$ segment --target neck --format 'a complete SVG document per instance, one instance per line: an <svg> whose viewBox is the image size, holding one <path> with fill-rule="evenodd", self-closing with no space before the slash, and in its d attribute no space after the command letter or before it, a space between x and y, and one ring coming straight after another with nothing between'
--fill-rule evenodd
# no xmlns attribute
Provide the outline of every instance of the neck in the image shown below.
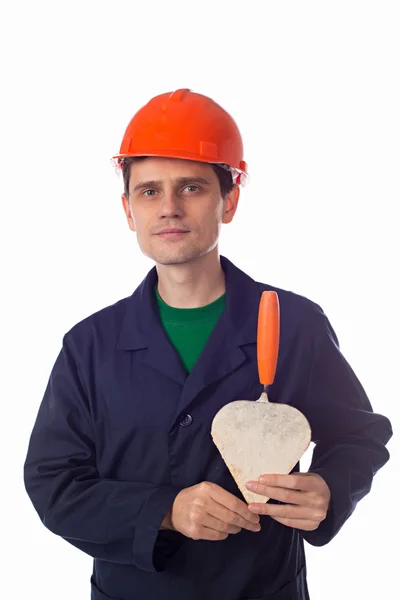
<svg viewBox="0 0 400 600"><path fill-rule="evenodd" d="M221 266L217 247L207 254L187 263L172 265L163 265L157 264L158 282L158 291L163 300L169 305L176 308L198 308L204 306L213 302L225 293L225 277Z"/></svg>

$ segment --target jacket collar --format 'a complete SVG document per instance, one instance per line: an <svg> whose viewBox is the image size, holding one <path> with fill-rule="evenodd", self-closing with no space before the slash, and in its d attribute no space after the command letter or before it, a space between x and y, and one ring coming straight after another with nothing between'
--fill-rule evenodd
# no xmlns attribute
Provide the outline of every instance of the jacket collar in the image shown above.
<svg viewBox="0 0 400 600"><path fill-rule="evenodd" d="M238 346L256 342L258 310L261 292L260 286L253 279L238 268L226 258L221 255L220 260L226 279L226 307L223 317L226 330L233 338ZM136 350L149 347L154 340L163 330L160 320L154 290L158 280L156 267L153 267L146 277L131 296L126 301L125 310L119 335L118 348L126 350Z"/></svg>

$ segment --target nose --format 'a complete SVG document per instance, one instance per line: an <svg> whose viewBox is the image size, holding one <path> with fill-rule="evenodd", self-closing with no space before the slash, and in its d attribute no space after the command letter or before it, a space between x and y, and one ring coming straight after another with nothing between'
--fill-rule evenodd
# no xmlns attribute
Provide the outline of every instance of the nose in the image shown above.
<svg viewBox="0 0 400 600"><path fill-rule="evenodd" d="M172 191L165 191L162 196L161 203L160 201L158 214L159 218L174 218L183 216L183 211L180 200L177 194Z"/></svg>

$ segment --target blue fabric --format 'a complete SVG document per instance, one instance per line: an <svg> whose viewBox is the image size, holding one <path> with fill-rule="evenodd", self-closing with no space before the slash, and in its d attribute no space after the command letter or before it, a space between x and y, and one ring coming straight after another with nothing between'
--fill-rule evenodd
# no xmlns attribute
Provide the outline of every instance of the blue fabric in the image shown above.
<svg viewBox="0 0 400 600"><path fill-rule="evenodd" d="M304 600L308 598L303 540L315 545L325 545L337 534L361 498L369 492L373 476L390 457L385 446L392 434L389 419L373 412L363 388L340 351L334 331L321 308L306 298L252 280L224 257L220 258L227 282L226 306L192 372L187 375L159 320L154 290L158 278L154 268L133 295L96 313L74 326L64 337L62 349L54 365L31 436L24 470L26 490L45 527L94 558L91 598L119 600L234 600L255 599ZM264 290L276 290L280 298L281 340L276 379L269 392L270 401L290 404L303 412L311 424L315 446L310 470L322 474L330 487L333 501L326 520L314 532L304 532L283 526L268 517L261 517L262 531L256 534L245 531L219 542L194 541L178 533L158 530L178 491L208 479L241 497L210 436L212 418L223 405L237 399L258 400L263 388L258 379L256 356L257 319L260 296Z"/></svg>

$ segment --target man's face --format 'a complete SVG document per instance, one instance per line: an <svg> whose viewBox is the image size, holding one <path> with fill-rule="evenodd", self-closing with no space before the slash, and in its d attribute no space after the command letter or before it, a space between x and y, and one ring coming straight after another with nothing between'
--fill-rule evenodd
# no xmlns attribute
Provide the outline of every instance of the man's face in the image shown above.
<svg viewBox="0 0 400 600"><path fill-rule="evenodd" d="M123 194L122 200L130 229L136 232L139 245L143 253L159 264L168 265L185 263L205 255L216 247L222 223L229 223L235 214L239 196L239 190L237 186L223 199L217 175L209 164L185 160L154 157L150 157L132 164L131 169L128 200Z"/></svg>

